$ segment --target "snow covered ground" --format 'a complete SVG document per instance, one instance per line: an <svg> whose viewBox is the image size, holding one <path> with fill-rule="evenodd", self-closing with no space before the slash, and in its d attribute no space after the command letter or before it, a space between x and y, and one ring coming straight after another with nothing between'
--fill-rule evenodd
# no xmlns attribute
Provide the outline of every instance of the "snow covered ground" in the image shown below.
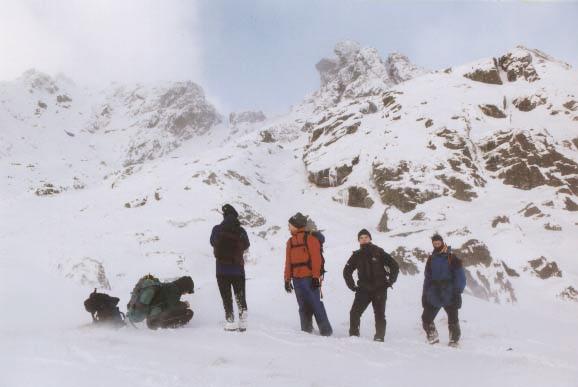
<svg viewBox="0 0 578 387"><path fill-rule="evenodd" d="M71 107L38 105L56 97L45 90L28 93L18 85L0 85L0 175L2 179L0 205L0 386L16 387L57 386L417 386L578 386L578 303L556 297L564 287L576 283L576 213L542 203L555 197L555 189L546 185L529 190L516 189L488 176L485 187L477 189L479 198L471 202L445 196L426 202L406 214L379 203L370 208L353 208L335 199L340 187L320 188L308 181L304 150L311 134L302 130L307 119L317 118L305 104L287 116L232 128L220 123L205 130L165 137L161 129L147 130L148 123L157 122L154 95L141 88L98 96L98 109L91 105L91 96L70 85ZM348 338L349 310L354 296L345 285L340 271L355 248L358 229L370 228L376 244L391 252L400 247L430 249L429 235L436 230L443 232L449 245L460 246L470 237L484 241L492 252L492 264L472 263L472 275L495 274L505 262L520 275L508 277L518 302L507 303L503 293L496 293L499 304L474 297L475 289L467 289L461 312L462 338L460 349L447 348L447 322L443 310L436 320L442 341L433 347L427 344L420 324L423 262L417 257L411 259L420 273L401 276L389 294L386 313L388 323L385 343L373 343L373 314L369 307L362 320L362 338ZM164 280L190 274L195 282L195 294L186 297L196 314L190 324L181 329L151 331L142 326L111 330L91 327L83 302L95 287L119 298L122 311L137 280L149 271ZM285 293L282 283L287 219L298 210L310 215L326 235L327 274L323 289L327 311L335 333L328 338L300 333L296 297ZM224 316L214 274L214 260L208 241L211 227L222 220L218 210L227 201L241 211L252 245L246 258L249 329L244 333L222 331ZM528 268L528 259L552 252L564 274L540 279ZM336 165L340 156L356 146L366 151L375 137L358 133L342 152L322 152L324 167ZM374 189L369 195L379 200L370 177L371 160L363 160L351 181ZM569 108L553 129L567 137L578 136ZM191 97L204 109L210 122L219 120L192 85L182 104L189 106ZM537 203L546 214L527 218L518 212L528 203ZM380 233L376 227L387 207L390 232ZM396 155L415 156L413 141L397 148ZM511 223L490 227L494 215L509 214ZM174 122L173 107L162 110L160 122ZM366 124L384 125L383 111L366 119ZM559 231L544 231L543 224L546 219L562 227ZM575 161L576 151L569 141L562 152ZM434 109L429 113L435 123L449 118ZM407 99L412 98L411 83L401 85ZM133 164L135 154L152 156L144 162ZM453 154L439 146L439 156L446 159ZM264 141L263 130L267 129L276 141ZM467 82L467 89L491 87ZM90 107L99 114L97 131ZM405 127L392 125L387 127L401 134ZM160 90L173 96L180 87ZM535 116L543 120L551 114L545 110ZM425 220L413 219L420 210L426 214ZM441 77L426 75L422 83ZM411 108L407 120L416 121ZM318 101L330 104L326 95ZM50 86L51 79L39 78Z"/></svg>

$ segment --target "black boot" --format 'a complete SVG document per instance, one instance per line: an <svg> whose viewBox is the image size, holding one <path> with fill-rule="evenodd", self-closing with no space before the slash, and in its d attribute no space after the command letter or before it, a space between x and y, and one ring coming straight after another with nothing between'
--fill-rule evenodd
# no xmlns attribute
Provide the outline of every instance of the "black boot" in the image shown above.
<svg viewBox="0 0 578 387"><path fill-rule="evenodd" d="M455 322L457 323L450 324L448 325L450 338L449 345L455 348L458 344L459 340L461 336L461 331L460 327L459 322Z"/></svg>
<svg viewBox="0 0 578 387"><path fill-rule="evenodd" d="M436 328L434 323L432 322L428 324L426 323L421 323L423 324L423 328L426 333L428 342L431 344L434 344L439 343L439 336Z"/></svg>

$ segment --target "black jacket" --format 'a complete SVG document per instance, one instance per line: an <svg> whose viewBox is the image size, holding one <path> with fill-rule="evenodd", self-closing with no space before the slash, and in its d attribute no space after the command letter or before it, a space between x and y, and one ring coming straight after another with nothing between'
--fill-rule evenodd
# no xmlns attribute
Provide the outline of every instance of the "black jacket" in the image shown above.
<svg viewBox="0 0 578 387"><path fill-rule="evenodd" d="M358 276L357 287L363 290L370 291L383 290L396 282L399 271L399 266L395 260L381 248L371 243L363 246L358 250L353 252L343 270L343 276L347 285L351 290L355 290L355 282L353 278L353 272L357 269Z"/></svg>

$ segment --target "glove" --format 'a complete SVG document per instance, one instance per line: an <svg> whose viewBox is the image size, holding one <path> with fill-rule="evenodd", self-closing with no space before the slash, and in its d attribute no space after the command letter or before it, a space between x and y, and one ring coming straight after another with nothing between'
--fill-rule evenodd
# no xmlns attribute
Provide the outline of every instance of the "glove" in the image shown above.
<svg viewBox="0 0 578 387"><path fill-rule="evenodd" d="M423 309L424 307L425 309L427 305L427 303L428 305L427 300L425 292L423 294L422 292L422 297L421 301Z"/></svg>
<svg viewBox="0 0 578 387"><path fill-rule="evenodd" d="M393 288L393 283L392 283L388 280L386 280L385 285L386 285L386 289L389 288Z"/></svg>
<svg viewBox="0 0 578 387"><path fill-rule="evenodd" d="M453 300L453 305L458 309L460 309L462 305L462 298L461 293L457 293L457 291L454 295Z"/></svg>
<svg viewBox="0 0 578 387"><path fill-rule="evenodd" d="M312 278L312 286L314 289L322 287L321 286L321 284L319 278Z"/></svg>
<svg viewBox="0 0 578 387"><path fill-rule="evenodd" d="M289 281L285 281L285 291L288 293L292 293L293 289L293 284L292 286L291 281L287 280Z"/></svg>

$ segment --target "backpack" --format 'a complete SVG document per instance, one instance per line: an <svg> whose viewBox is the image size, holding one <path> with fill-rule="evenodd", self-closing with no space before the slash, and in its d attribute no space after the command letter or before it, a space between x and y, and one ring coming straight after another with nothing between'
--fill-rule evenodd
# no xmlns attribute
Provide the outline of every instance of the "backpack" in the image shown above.
<svg viewBox="0 0 578 387"><path fill-rule="evenodd" d="M219 231L214 244L214 257L220 262L226 264L243 264L244 242L242 238L241 227L234 229L225 229L223 228Z"/></svg>
<svg viewBox="0 0 578 387"><path fill-rule="evenodd" d="M311 271L312 267L311 260L311 256L308 245L307 240L310 235L318 240L320 244L321 266L320 272L323 279L325 272L326 274L325 265L324 248L325 238L321 231L305 231L304 236L304 240L303 245L293 245L291 242L291 248L304 246L307 252L308 256L308 261L301 263L291 264L292 269L299 266L307 266Z"/></svg>
<svg viewBox="0 0 578 387"><path fill-rule="evenodd" d="M94 323L102 323L107 322L119 325L124 325L125 316L119 309L117 306L119 298L110 296L104 293L98 293L96 288L84 302L85 309L91 314Z"/></svg>
<svg viewBox="0 0 578 387"><path fill-rule="evenodd" d="M151 303L152 299L162 285L159 279L149 274L139 280L131 293L131 298L127 306L127 316L131 322L135 323L143 321L146 318L150 311ZM149 289L154 289L153 293L149 292L145 295L142 294Z"/></svg>

